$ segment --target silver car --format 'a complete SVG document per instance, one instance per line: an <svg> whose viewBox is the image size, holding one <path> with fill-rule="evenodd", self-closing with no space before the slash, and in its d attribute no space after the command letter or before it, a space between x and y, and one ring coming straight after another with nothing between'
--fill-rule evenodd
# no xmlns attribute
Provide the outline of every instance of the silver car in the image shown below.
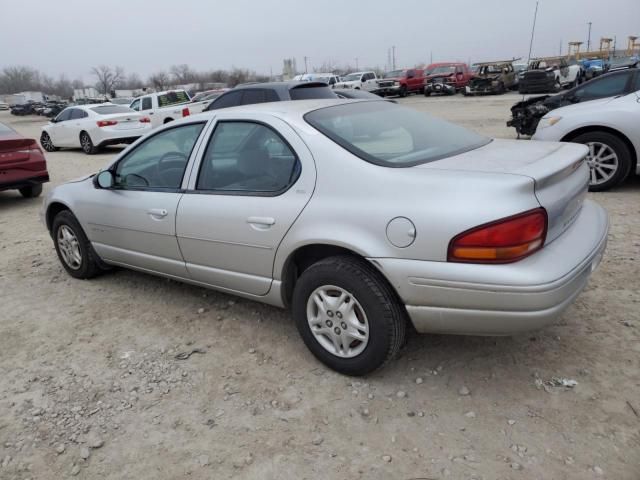
<svg viewBox="0 0 640 480"><path fill-rule="evenodd" d="M191 116L158 129L125 149L105 171L54 188L45 199L43 215L63 266L73 278L90 278L116 265L220 290L280 307L290 307L303 340L314 355L331 368L349 375L365 375L391 359L403 345L408 321L420 332L490 335L505 335L542 327L561 315L584 287L605 251L609 216L598 204L585 199L589 178L585 145L494 140L387 101L310 100L245 106Z"/></svg>

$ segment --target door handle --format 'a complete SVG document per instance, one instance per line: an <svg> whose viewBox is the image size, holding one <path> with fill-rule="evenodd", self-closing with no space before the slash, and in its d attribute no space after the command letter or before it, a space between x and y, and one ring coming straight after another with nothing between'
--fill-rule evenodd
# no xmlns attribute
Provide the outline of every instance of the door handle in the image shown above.
<svg viewBox="0 0 640 480"><path fill-rule="evenodd" d="M165 209L150 209L146 212L150 215L154 217L158 217L162 218L168 215L168 211Z"/></svg>
<svg viewBox="0 0 640 480"><path fill-rule="evenodd" d="M275 219L271 217L251 217L247 218L247 223L254 225L269 227L275 224Z"/></svg>

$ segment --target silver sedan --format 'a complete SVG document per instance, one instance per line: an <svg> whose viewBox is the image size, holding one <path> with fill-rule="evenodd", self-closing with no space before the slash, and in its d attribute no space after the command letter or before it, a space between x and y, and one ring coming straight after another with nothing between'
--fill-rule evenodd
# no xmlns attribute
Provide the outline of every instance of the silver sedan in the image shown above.
<svg viewBox="0 0 640 480"><path fill-rule="evenodd" d="M246 106L197 115L166 125L129 146L102 172L54 188L45 199L43 216L65 270L74 277L85 280L116 265L220 290L280 307L290 307L303 340L314 355L331 368L349 375L365 375L391 359L401 348L409 321L420 332L490 335L506 335L541 327L556 319L583 289L605 250L609 219L603 208L585 198L589 180L585 145L494 140L386 101L311 100Z"/></svg>

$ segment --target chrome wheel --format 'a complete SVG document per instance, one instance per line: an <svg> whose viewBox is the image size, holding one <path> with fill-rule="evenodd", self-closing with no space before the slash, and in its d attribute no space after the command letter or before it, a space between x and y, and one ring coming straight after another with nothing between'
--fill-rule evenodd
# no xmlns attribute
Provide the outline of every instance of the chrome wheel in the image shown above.
<svg viewBox="0 0 640 480"><path fill-rule="evenodd" d="M610 146L600 142L588 142L589 152L587 156L587 163L590 169L590 186L602 184L610 180L616 173L619 167L619 163L618 156Z"/></svg>
<svg viewBox="0 0 640 480"><path fill-rule="evenodd" d="M64 261L68 267L74 270L78 270L82 264L82 255L80 249L78 240L73 230L66 225L62 225L58 230L57 241L60 253Z"/></svg>
<svg viewBox="0 0 640 480"><path fill-rule="evenodd" d="M308 324L316 340L326 351L340 358L353 358L363 352L369 342L369 324L365 313L361 305L353 295L341 287L327 285L315 289L308 298L306 311Z"/></svg>
<svg viewBox="0 0 640 480"><path fill-rule="evenodd" d="M55 148L53 144L49 135L45 132L41 136L40 142L42 146L47 152L51 152L55 150Z"/></svg>
<svg viewBox="0 0 640 480"><path fill-rule="evenodd" d="M87 153L91 152L91 151L93 147L91 140L88 134L84 133L81 137L81 145L83 150Z"/></svg>

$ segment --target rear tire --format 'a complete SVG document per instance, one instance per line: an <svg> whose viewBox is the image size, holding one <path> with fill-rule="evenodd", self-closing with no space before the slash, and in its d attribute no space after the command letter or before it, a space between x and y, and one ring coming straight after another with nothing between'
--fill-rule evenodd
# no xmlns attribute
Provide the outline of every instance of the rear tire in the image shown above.
<svg viewBox="0 0 640 480"><path fill-rule="evenodd" d="M34 185L26 187L20 188L19 191L22 196L26 198L33 198L37 197L41 194L43 189L42 184L36 184L38 185Z"/></svg>
<svg viewBox="0 0 640 480"><path fill-rule="evenodd" d="M595 192L608 190L622 183L627 177L631 169L631 153L628 147L624 141L615 135L607 132L600 132L596 131L582 134L572 139L571 142L584 144L590 147L590 153L587 159L591 172L589 190Z"/></svg>
<svg viewBox="0 0 640 480"><path fill-rule="evenodd" d="M92 278L102 273L101 262L90 243L83 230L76 218L69 210L64 210L57 214L52 223L52 234L57 254L62 265L65 269L72 277L80 279L87 279Z"/></svg>
<svg viewBox="0 0 640 480"><path fill-rule="evenodd" d="M84 131L80 133L80 142L82 150L88 155L92 155L96 153L98 149L94 145L88 133Z"/></svg>
<svg viewBox="0 0 640 480"><path fill-rule="evenodd" d="M318 360L334 370L347 375L358 376L365 375L379 368L396 356L404 342L406 331L406 313L403 305L382 275L374 267L363 260L349 256L335 256L317 262L304 271L295 285L292 303L293 316L299 332L308 348ZM346 332L355 332L353 337Z"/></svg>

